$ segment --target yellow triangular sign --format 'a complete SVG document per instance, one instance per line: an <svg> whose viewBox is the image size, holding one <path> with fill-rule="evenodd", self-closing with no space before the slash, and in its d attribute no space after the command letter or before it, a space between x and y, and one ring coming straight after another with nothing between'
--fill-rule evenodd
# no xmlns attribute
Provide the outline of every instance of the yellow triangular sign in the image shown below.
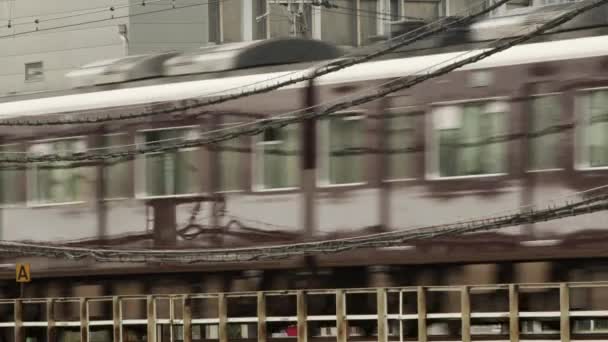
<svg viewBox="0 0 608 342"><path fill-rule="evenodd" d="M30 282L31 280L30 268L30 264L24 263L26 264L18 264L20 263L16 264L16 282L24 283L26 282Z"/></svg>

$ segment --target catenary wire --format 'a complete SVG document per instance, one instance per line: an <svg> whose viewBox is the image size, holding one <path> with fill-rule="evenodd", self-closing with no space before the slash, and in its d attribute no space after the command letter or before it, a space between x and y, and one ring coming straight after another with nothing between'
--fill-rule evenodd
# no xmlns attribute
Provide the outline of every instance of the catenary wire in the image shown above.
<svg viewBox="0 0 608 342"><path fill-rule="evenodd" d="M215 93L205 94L206 97L217 95L217 97L204 100L181 100L191 102L190 104L162 110L127 114L102 116L91 118L79 118L40 120L36 121L19 119L12 119L0 120L0 126L37 126L83 124L95 124L114 121L138 119L153 116L169 114L221 103L249 96L270 92L286 86L311 80L379 57L400 48L446 30L451 26L470 22L484 15L511 0L500 0L492 5L480 11L449 23L450 24L441 24L446 18L441 19L417 29L408 32L386 42L385 47L363 56L348 58L348 55L332 61L315 66L312 73L306 73L300 76L277 82L263 87L255 88L256 85L270 81L277 78L282 78L302 72L296 71L244 86L227 89ZM232 90L235 94L223 95L218 95ZM412 37L409 36L422 30L422 32ZM483 5L486 1L479 2ZM434 24L438 27L433 28Z"/></svg>
<svg viewBox="0 0 608 342"><path fill-rule="evenodd" d="M220 135L206 139L202 138L171 145L149 147L133 151L127 151L101 154L77 153L64 156L55 154L35 157L7 158L1 158L0 163L17 163L54 162L104 161L116 158L131 158L137 154L165 152L179 149L218 143L244 135L256 135L269 128L276 128L301 121L307 118L321 117L342 110L379 99L391 93L411 87L428 79L442 75L468 64L476 62L525 41L529 40L547 30L560 25L586 10L597 7L608 0L597 0L587 5L558 16L544 24L534 31L472 56L461 60L424 75L411 78L402 78L387 82L383 89L378 90L374 93L356 98L353 100L341 102L328 107L319 112L310 109L299 116L273 120L268 123L251 128Z"/></svg>
<svg viewBox="0 0 608 342"><path fill-rule="evenodd" d="M223 2L226 1L233 1L231 0L209 0L204 2L172 7L163 9L159 9L150 11L111 17L93 20L88 21L54 26L46 28L37 28L33 30L23 31L0 36L0 39L7 38L13 38L19 36L31 34L40 32L72 27L108 21L139 16L158 13L180 9L184 9L198 7L210 4Z"/></svg>
<svg viewBox="0 0 608 342"><path fill-rule="evenodd" d="M48 20L71 18L77 16L83 16L111 11L112 11L112 8L119 9L135 6L141 6L142 2L134 3L118 3L111 5L92 7L76 9L46 13L39 15L29 15L14 17L12 18L14 23L18 25L25 24L34 24L34 22L27 22L15 23L16 19L26 19L30 20L33 18L38 18L40 23ZM145 3L154 5L158 3L167 2L166 4L160 4L170 6L178 0L171 1L163 0L149 0ZM62 16L50 18L45 18L59 15L66 14L65 16ZM0 20L8 20L5 18L0 18Z"/></svg>
<svg viewBox="0 0 608 342"><path fill-rule="evenodd" d="M0 252L15 253L22 256L38 256L64 258L74 260L89 258L104 262L169 262L173 263L236 262L281 259L295 256L337 253L364 248L374 248L398 246L406 242L437 238L443 236L468 234L485 231L497 230L502 228L547 221L608 210L608 194L605 190L607 185L568 196L569 200L564 201L559 205L550 205L545 208L539 209L532 207L525 210L518 208L505 215L411 229L402 229L386 233L370 234L356 237L268 246L214 249L189 249L163 250L141 249L106 249L62 246L38 243L29 243L14 241L0 241Z"/></svg>

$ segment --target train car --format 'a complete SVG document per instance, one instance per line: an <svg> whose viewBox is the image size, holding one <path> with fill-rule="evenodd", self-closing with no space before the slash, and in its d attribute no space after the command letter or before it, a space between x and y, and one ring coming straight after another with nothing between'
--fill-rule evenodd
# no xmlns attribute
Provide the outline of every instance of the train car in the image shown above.
<svg viewBox="0 0 608 342"><path fill-rule="evenodd" d="M170 154L145 153L130 161L108 165L96 164L73 168L33 164L25 170L3 170L2 239L45 241L75 245L113 245L123 247L187 247L256 246L438 225L478 217L490 217L534 203L560 202L581 191L606 185L608 165L608 127L604 117L608 107L608 30L602 25L555 32L382 99L316 120L314 182L301 170L302 126L292 125L206 147L186 147ZM385 57L317 78L312 84L298 83L274 91L198 108L193 98L205 99L242 92L243 86L258 87L306 72L343 53L325 43L302 40L256 43L221 47L213 57L207 54L212 48L162 59L164 75L125 82L108 82L30 98L27 94L0 100L0 118L36 121L79 118L113 117L121 120L77 125L0 128L5 153L68 154L91 150L125 150L137 146L196 139L210 132L263 123L282 115L297 115L297 109L317 103L328 103L381 87L389 80L423 74L444 63L463 57L463 51L486 49L488 42L470 40L463 44L402 49ZM601 212L549 222L528 224L485 234L457 236L411 243L391 248L368 249L323 256L259 262L191 265L148 265L58 261L30 258L45 281L28 287L26 295L49 296L83 292L97 294L174 291L185 288L195 291L289 288L558 281L563 280L605 280L606 213ZM125 120L125 114L164 111L164 115ZM314 218L307 217L306 196L314 196ZM272 59L281 50L298 52L282 60ZM596 305L593 296L581 299L580 308ZM3 290L8 294L17 291L10 280ZM492 142L492 138L515 135L519 138ZM454 304L447 300L436 304L445 309ZM526 304L533 308L544 305L542 301ZM247 269L260 270L254 275L242 273Z"/></svg>

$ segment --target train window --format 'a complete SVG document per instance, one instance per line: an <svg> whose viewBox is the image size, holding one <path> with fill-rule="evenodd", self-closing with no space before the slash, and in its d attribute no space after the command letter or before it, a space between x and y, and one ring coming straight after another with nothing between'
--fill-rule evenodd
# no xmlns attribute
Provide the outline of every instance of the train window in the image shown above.
<svg viewBox="0 0 608 342"><path fill-rule="evenodd" d="M559 168L559 146L563 133L551 129L560 124L561 118L561 107L559 103L560 99L558 95L548 95L533 98L531 105L531 114L529 117L529 131L530 137L529 142L530 146L529 161L529 170L549 170Z"/></svg>
<svg viewBox="0 0 608 342"><path fill-rule="evenodd" d="M409 149L413 148L415 143L415 135L414 118L406 113L393 112L388 114L384 122L385 126L385 131L387 139L386 147L388 150L386 159L388 164L387 169L387 180L411 179L414 175L415 166L414 161L413 154Z"/></svg>
<svg viewBox="0 0 608 342"><path fill-rule="evenodd" d="M104 167L104 172L105 198L110 199L127 198L132 194L130 180L129 164L125 161L119 161L115 163L110 163ZM104 146L107 147L109 152L114 152L127 151L130 143L129 135L125 133L120 133L116 134L104 135Z"/></svg>
<svg viewBox="0 0 608 342"><path fill-rule="evenodd" d="M144 168L144 172L137 174L143 176L143 180L138 187L140 196L151 197L197 194L201 192L201 188L200 157L199 148L196 147L192 148L184 148L174 152L147 153L143 156L142 161L139 165ZM143 131L139 138L149 146L153 146L157 143L165 142L173 142L177 143L198 138L199 134L198 129L191 128L180 128Z"/></svg>
<svg viewBox="0 0 608 342"><path fill-rule="evenodd" d="M365 133L364 116L356 113L348 113L329 116L322 120L321 139L322 139L323 155L321 163L321 169L323 177L322 182L328 185L358 184L363 182L365 178L365 156L363 151L365 150Z"/></svg>
<svg viewBox="0 0 608 342"><path fill-rule="evenodd" d="M29 171L28 181L29 195L29 201L35 205L54 204L78 202L83 200L85 187L84 176L84 170L81 168L73 168L67 167L61 163L53 163L52 165L40 164L42 165L35 164ZM43 141L31 144L30 152L37 155L58 154L69 154L83 152L86 148L86 144L83 138L68 138L70 139L53 140Z"/></svg>
<svg viewBox="0 0 608 342"><path fill-rule="evenodd" d="M581 133L582 146L580 146L580 151L579 162L584 167L608 167L608 90L594 90L581 97L581 110L583 127L579 127L579 133Z"/></svg>
<svg viewBox="0 0 608 342"><path fill-rule="evenodd" d="M259 190L265 190L295 188L299 182L298 160L298 125L289 125L284 127L268 129L262 135L257 137L255 149L256 167L254 168L255 172L256 186Z"/></svg>
<svg viewBox="0 0 608 342"><path fill-rule="evenodd" d="M9 205L19 203L23 201L22 195L23 191L21 187L22 183L22 173L19 169L6 169L1 171L2 175L2 184L1 182L2 190L1 192L2 196L1 201L2 205ZM7 157L14 157L15 153L19 153L21 150L18 144L7 145L1 146L2 152L7 154Z"/></svg>
<svg viewBox="0 0 608 342"><path fill-rule="evenodd" d="M438 149L437 154L437 167L440 177L450 177L500 174L505 172L506 144L497 140L506 133L506 104L499 102L478 102L457 106L443 107L435 111L434 116L435 145Z"/></svg>

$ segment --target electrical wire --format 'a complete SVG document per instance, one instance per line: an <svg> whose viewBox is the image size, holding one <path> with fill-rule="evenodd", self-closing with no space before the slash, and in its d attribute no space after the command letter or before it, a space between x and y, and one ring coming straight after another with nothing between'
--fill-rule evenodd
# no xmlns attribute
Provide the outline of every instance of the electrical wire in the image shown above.
<svg viewBox="0 0 608 342"><path fill-rule="evenodd" d="M541 209L536 206L527 206L518 208L505 215L411 229L404 229L383 233L370 234L356 237L267 246L213 249L185 249L163 250L141 249L100 249L80 247L61 246L49 244L11 241L0 241L0 251L23 256L54 257L75 260L89 258L102 262L121 262L138 263L147 262L192 263L215 262L213 263L256 261L282 259L296 256L337 253L364 248L381 248L397 246L407 242L424 240L451 235L463 235L539 222L543 222L608 210L607 185L570 195L558 205L551 205Z"/></svg>
<svg viewBox="0 0 608 342"><path fill-rule="evenodd" d="M0 158L0 163L16 164L22 164L42 162L71 162L94 161L108 161L116 158L129 159L138 154L165 152L204 145L215 144L245 135L256 135L270 128L278 128L299 122L309 118L318 118L339 111L373 101L400 90L406 89L432 78L443 75L468 64L473 63L505 50L513 46L531 39L540 34L564 23L584 12L608 2L608 0L595 0L586 5L562 14L540 26L535 30L525 35L511 39L495 47L460 60L423 75L415 77L407 77L388 82L374 93L358 97L352 100L341 102L327 107L320 111L314 109L303 111L301 115L278 119L253 127L246 127L242 129L206 138L193 139L185 142L141 148L134 151L124 151L101 154L83 153L74 153L67 155L52 154L34 157ZM504 39L498 39L499 44Z"/></svg>
<svg viewBox="0 0 608 342"><path fill-rule="evenodd" d="M266 83L274 79L293 75L301 72L297 71L244 86L223 90L219 92L207 94L206 96L218 95L233 90L233 94L226 95L204 100L196 99L182 100L192 102L188 105L155 111L103 116L88 118L72 118L41 120L37 121L18 119L0 120L0 126L40 126L86 124L96 124L113 121L137 119L186 111L204 106L213 105L241 98L273 91L286 86L311 80L382 56L402 47L424 39L432 35L443 32L454 25L459 25L468 23L484 15L506 3L511 0L499 0L492 5L480 11L457 20L451 21L447 24L441 24L446 18L441 19L417 29L408 32L386 42L386 46L364 56L348 58L348 56L315 66L311 73L306 73L297 77L291 77L284 81L280 81L263 87L255 88L259 83ZM480 2L483 6L485 0ZM472 9L468 7L467 12Z"/></svg>
<svg viewBox="0 0 608 342"><path fill-rule="evenodd" d="M343 9L349 11L372 14L376 17L384 20L388 19L390 20L394 17L402 19L415 20L425 20L422 18L402 15L399 13L395 14L388 12L369 10L354 7L349 7L337 5L326 1L320 1L311 3L315 6L320 6L326 9L330 9L332 8L339 9Z"/></svg>
<svg viewBox="0 0 608 342"><path fill-rule="evenodd" d="M16 32L6 35L1 35L0 39L5 38L12 38L19 36L40 32L72 27L120 19L126 18L130 18L145 15L159 13L181 9L185 9L203 6L205 5L219 3L233 0L209 0L204 2L172 7L137 13L118 16L111 15L111 17L87 21L61 25L44 28L39 28L40 20L36 19L32 24L36 25L35 29L26 31ZM77 16L79 15L73 15L69 17L57 18L58 19L63 19ZM150 0L154 2L159 0ZM113 11L111 8L107 10ZM47 19L46 21L51 21Z"/></svg>

